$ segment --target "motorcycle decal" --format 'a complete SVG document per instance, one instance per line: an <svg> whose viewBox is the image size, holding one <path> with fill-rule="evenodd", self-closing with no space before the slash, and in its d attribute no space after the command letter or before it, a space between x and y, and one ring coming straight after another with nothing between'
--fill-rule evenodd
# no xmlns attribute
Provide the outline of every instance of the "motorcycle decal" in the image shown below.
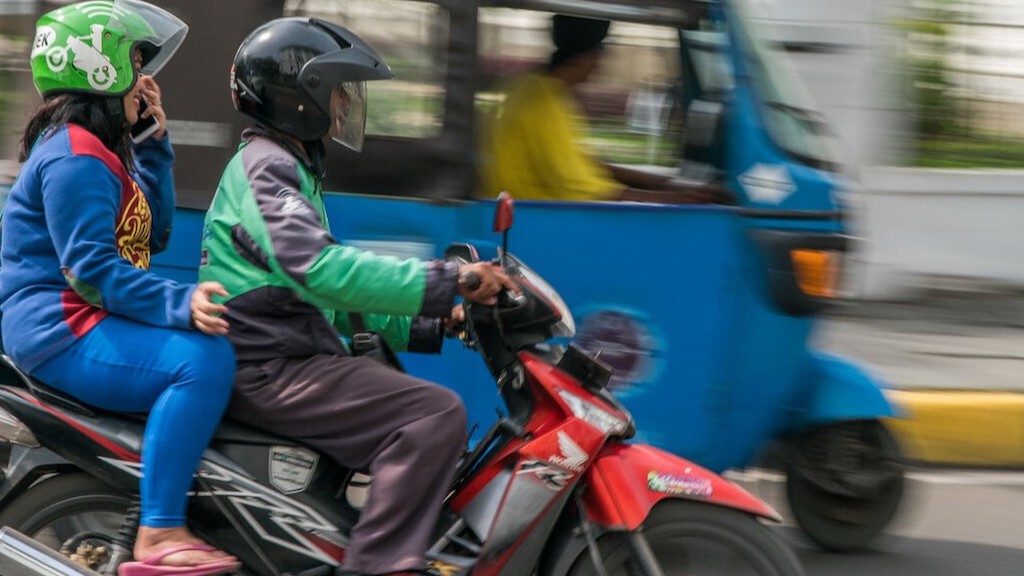
<svg viewBox="0 0 1024 576"><path fill-rule="evenodd" d="M582 471L584 465L588 459L588 454L578 445L563 431L558 431L557 436L561 455L553 455L548 458L551 462L571 471L578 473Z"/></svg>
<svg viewBox="0 0 1024 576"><path fill-rule="evenodd" d="M128 461L105 457L98 458L115 468L127 473L136 478L141 479L142 475L142 466L141 461L130 462Z"/></svg>
<svg viewBox="0 0 1024 576"><path fill-rule="evenodd" d="M524 461L517 474L532 474L538 477L546 487L556 492L562 490L577 474L581 472L589 457L588 453L581 448L568 434L560 430L557 434L560 454L554 454L548 457L547 461L532 459Z"/></svg>
<svg viewBox="0 0 1024 576"><path fill-rule="evenodd" d="M699 498L710 499L713 493L713 485L709 479L695 476L677 476L652 470L648 472L647 478L648 488L653 491L673 495L682 495Z"/></svg>
<svg viewBox="0 0 1024 576"><path fill-rule="evenodd" d="M190 496L223 498L232 505L242 520L264 541L276 544L299 554L333 565L339 565L348 542L336 527L310 507L281 495L256 482L209 461L202 461L198 476L209 484L210 489L191 492ZM138 478L143 477L140 463L101 457L103 461Z"/></svg>
<svg viewBox="0 0 1024 576"><path fill-rule="evenodd" d="M302 492L307 488L315 470L318 460L318 455L310 450L296 447L274 446L269 450L269 476L271 484L285 494L293 494Z"/></svg>
<svg viewBox="0 0 1024 576"><path fill-rule="evenodd" d="M561 491L575 475L541 461L537 460L529 460L524 462L517 474L532 474L538 477L546 487L554 491Z"/></svg>
<svg viewBox="0 0 1024 576"><path fill-rule="evenodd" d="M334 525L310 507L286 497L268 487L209 461L203 461L198 476L210 485L209 491L197 491L196 496L217 497L227 500L256 534L266 542L273 543L299 554L333 565L340 565L341 556L347 541ZM316 535L317 539L330 543L333 554L329 554L322 548L308 538L307 534Z"/></svg>

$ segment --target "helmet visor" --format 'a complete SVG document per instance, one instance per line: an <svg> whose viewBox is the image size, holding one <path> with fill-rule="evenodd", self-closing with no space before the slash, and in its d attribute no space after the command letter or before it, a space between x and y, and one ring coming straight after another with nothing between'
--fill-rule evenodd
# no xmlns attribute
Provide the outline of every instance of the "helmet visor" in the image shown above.
<svg viewBox="0 0 1024 576"><path fill-rule="evenodd" d="M143 55L141 74L153 76L157 74L177 51L188 32L188 26L176 16L161 8L140 0L114 0L110 26L117 26L122 14L133 14L144 20L150 29L141 34L134 30L130 31L140 45Z"/></svg>
<svg viewBox="0 0 1024 576"><path fill-rule="evenodd" d="M329 134L333 140L357 152L361 151L365 134L366 116L367 112L366 101L366 85L364 80L357 82L344 82L335 86L331 92L330 103L330 123Z"/></svg>

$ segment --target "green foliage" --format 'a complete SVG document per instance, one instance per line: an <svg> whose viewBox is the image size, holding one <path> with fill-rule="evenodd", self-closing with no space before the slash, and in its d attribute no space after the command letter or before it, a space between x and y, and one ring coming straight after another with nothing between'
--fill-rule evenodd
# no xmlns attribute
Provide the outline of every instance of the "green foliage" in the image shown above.
<svg viewBox="0 0 1024 576"><path fill-rule="evenodd" d="M937 139L920 141L913 165L922 167L943 168L995 168L1018 169L1024 168L1024 142L1017 140L994 138L977 138L972 140L957 140Z"/></svg>
<svg viewBox="0 0 1024 576"><path fill-rule="evenodd" d="M914 145L911 165L923 167L960 168L1024 168L1024 144L1013 139L983 132L972 121L971 107L953 81L948 59L958 48L951 30L954 23L971 21L972 15L962 9L964 3L953 0L922 0L916 4L917 12L914 19L899 22L897 26L903 33L905 50L903 62L907 75L907 96L912 105L914 120L911 137Z"/></svg>

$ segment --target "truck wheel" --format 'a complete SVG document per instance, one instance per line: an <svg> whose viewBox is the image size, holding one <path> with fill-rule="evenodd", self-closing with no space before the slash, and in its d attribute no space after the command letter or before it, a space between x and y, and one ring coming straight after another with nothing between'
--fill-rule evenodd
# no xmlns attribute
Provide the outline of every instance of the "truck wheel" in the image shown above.
<svg viewBox="0 0 1024 576"><path fill-rule="evenodd" d="M892 435L882 423L876 420L863 420L824 425L798 435L787 449L784 464L787 481L786 490L789 505L796 521L808 538L826 550L844 552L862 548L889 524L898 509L904 491L904 470L899 447Z"/></svg>

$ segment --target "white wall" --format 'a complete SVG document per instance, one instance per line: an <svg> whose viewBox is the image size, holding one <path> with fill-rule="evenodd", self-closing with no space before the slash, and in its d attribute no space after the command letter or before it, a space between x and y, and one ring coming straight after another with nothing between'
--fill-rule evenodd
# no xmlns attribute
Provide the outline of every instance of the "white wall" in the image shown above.
<svg viewBox="0 0 1024 576"><path fill-rule="evenodd" d="M896 89L899 84L896 62L900 47L893 37L893 23L908 0L753 0L776 30L776 39L791 44L807 43L810 50L789 53L809 92L836 131L857 185L850 195L852 230L857 237L846 266L845 289L849 297L865 299L911 299L923 289L1024 289L1024 171L907 169L879 167L899 163L904 141L905 101Z"/></svg>
<svg viewBox="0 0 1024 576"><path fill-rule="evenodd" d="M845 161L855 174L859 166L893 163L900 155L904 144L902 125L907 117L905 100L896 93L899 85L895 56L898 50L891 26L898 14L899 0L752 0L772 31L771 38L790 46L788 54L814 101L836 131Z"/></svg>
<svg viewBox="0 0 1024 576"><path fill-rule="evenodd" d="M890 168L872 168L862 172L862 188L853 197L854 232L859 236L850 259L846 288L851 297L866 299L899 299L912 297L923 289L1018 290L1024 287L1024 170L933 170Z"/></svg>

